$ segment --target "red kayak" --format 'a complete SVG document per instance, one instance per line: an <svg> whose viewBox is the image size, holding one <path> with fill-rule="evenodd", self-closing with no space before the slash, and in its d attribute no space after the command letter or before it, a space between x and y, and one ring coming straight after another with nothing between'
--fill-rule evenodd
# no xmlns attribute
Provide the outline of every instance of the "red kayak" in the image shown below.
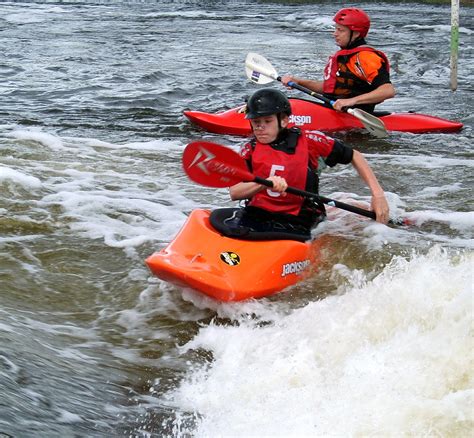
<svg viewBox="0 0 474 438"><path fill-rule="evenodd" d="M355 117L347 113L341 113L316 102L298 98L290 98L292 113L290 120L291 126L297 126L307 130L318 130L326 132L337 131L345 131L364 128L363 124ZM383 122L387 131L394 131L416 133L451 132L459 131L464 127L462 123L428 115L412 112L403 113L383 113L379 117ZM251 133L250 125L243 112L244 105L218 113L208 113L196 111L184 111L184 115L194 124L210 132L221 134L246 136Z"/></svg>

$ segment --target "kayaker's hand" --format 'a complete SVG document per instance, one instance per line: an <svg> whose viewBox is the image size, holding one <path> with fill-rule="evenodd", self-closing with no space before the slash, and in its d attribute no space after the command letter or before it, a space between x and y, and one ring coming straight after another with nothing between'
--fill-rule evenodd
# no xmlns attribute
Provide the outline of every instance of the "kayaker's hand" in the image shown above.
<svg viewBox="0 0 474 438"><path fill-rule="evenodd" d="M384 194L383 193L378 195L372 196L371 203L372 211L374 211L376 215L376 221L382 223L387 224L389 220L389 206Z"/></svg>
<svg viewBox="0 0 474 438"><path fill-rule="evenodd" d="M290 81L297 83L297 79L292 76L288 75L285 75L281 77L281 83L289 89L292 87L288 86L288 82L292 82Z"/></svg>
<svg viewBox="0 0 474 438"><path fill-rule="evenodd" d="M354 106L356 103L353 98L349 99L339 99L334 102L333 107L336 111L343 112L347 108Z"/></svg>
<svg viewBox="0 0 474 438"><path fill-rule="evenodd" d="M277 176L272 176L268 178L267 179L273 183L273 187L271 190L275 192L283 193L288 187L288 185L285 179L281 177Z"/></svg>

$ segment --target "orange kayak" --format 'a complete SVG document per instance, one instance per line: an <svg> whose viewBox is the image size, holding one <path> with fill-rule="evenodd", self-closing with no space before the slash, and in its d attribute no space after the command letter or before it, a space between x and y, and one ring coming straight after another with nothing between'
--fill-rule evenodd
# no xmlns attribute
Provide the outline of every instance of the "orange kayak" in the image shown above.
<svg viewBox="0 0 474 438"><path fill-rule="evenodd" d="M347 113L342 113L326 107L316 102L298 98L289 98L293 114L290 117L290 126L297 126L307 130L320 130L325 132L348 131L355 129L362 129L363 125L358 119ZM424 114L413 112L405 112L403 113L380 113L379 118L384 124L387 131L394 131L415 133L452 132L460 131L463 127L462 123ZM209 113L197 111L184 111L184 115L194 124L210 132L229 135L247 136L251 134L249 121L245 119L245 115L242 106L216 113Z"/></svg>
<svg viewBox="0 0 474 438"><path fill-rule="evenodd" d="M218 232L210 223L210 210L197 209L193 211L173 241L166 247L147 258L146 263L153 274L161 279L182 287L189 287L220 301L238 301L254 298L261 298L278 292L302 280L312 273L317 264L322 243L317 239L304 242L293 240L245 240L227 237Z"/></svg>

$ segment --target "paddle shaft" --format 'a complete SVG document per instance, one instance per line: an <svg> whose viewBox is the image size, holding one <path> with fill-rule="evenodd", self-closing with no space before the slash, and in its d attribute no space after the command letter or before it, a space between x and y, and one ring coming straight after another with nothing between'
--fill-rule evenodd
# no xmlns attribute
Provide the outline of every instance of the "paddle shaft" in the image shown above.
<svg viewBox="0 0 474 438"><path fill-rule="evenodd" d="M298 189L290 186L285 190L286 192L304 197L318 200L329 206L336 207L371 219L376 220L376 215L374 211L367 210L345 203L311 192ZM410 225L409 220L402 218L397 218L395 219L390 219L388 223L392 225ZM271 181L258 177L254 177L253 182L259 183L268 187L274 187Z"/></svg>
<svg viewBox="0 0 474 438"><path fill-rule="evenodd" d="M296 83L292 81L288 81L288 86L303 92L324 102L329 105L332 109L335 101L328 98L307 88ZM367 128L367 123L379 123L375 118L375 116L371 116L370 114L366 113L363 121L360 116L357 115L353 109L349 108L345 110L345 111L359 119ZM281 82L281 76L277 76L277 80ZM372 120L366 120L369 116ZM385 128L380 127L381 130Z"/></svg>
<svg viewBox="0 0 474 438"><path fill-rule="evenodd" d="M286 188L286 192L308 198L313 199L319 200L325 204L335 207L376 220L376 216L375 212L367 210L348 204L335 200L328 198L312 192L301 190L290 186ZM266 179L260 177L254 176L253 182L259 183L268 187L273 187L273 183Z"/></svg>
<svg viewBox="0 0 474 438"><path fill-rule="evenodd" d="M335 101L332 100L322 95L311 90L292 81L289 81L288 84L289 87L296 89L314 97L328 104L332 107L335 102ZM281 76L277 76L277 80L281 82Z"/></svg>

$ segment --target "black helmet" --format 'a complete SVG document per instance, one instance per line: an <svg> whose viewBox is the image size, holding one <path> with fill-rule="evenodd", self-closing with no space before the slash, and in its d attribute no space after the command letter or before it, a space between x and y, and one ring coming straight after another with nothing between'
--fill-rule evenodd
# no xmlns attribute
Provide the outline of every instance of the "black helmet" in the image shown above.
<svg viewBox="0 0 474 438"><path fill-rule="evenodd" d="M283 113L289 116L291 113L291 107L288 98L281 92L275 89L268 88L257 90L249 99L246 106L246 119L253 119L274 114L278 114Z"/></svg>

